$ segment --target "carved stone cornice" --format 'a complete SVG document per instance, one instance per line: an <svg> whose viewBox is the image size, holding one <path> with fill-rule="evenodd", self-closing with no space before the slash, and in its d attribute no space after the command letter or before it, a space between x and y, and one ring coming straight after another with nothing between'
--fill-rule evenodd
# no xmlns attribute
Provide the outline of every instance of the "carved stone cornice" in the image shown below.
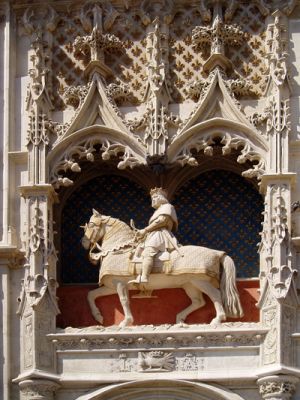
<svg viewBox="0 0 300 400"><path fill-rule="evenodd" d="M22 267L24 263L25 257L25 252L21 250L14 246L0 246L0 269L2 265L3 266L7 266L11 269L17 269Z"/></svg>
<svg viewBox="0 0 300 400"><path fill-rule="evenodd" d="M36 185L25 185L19 186L19 190L22 197L26 198L34 196L35 197L42 196L46 196L54 202L58 202L58 199L57 194L51 184L38 184Z"/></svg>
<svg viewBox="0 0 300 400"><path fill-rule="evenodd" d="M218 328L213 328L208 325L185 325L187 324L153 326L149 325L143 326L126 327L121 330L113 326L109 327L96 326L85 328L67 328L63 330L58 330L56 334L47 335L54 341L57 350L66 351L80 350L84 351L94 349L102 350L115 348L138 349L145 349L152 348L159 349L174 348L179 349L181 348L200 349L204 347L214 346L222 348L235 345L244 346L258 346L263 340L267 330L257 323L232 323L224 323Z"/></svg>

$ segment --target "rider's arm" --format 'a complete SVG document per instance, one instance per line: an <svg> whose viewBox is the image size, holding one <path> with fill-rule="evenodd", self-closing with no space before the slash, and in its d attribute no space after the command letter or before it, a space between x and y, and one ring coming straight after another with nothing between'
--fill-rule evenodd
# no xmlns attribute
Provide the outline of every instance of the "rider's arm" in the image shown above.
<svg viewBox="0 0 300 400"><path fill-rule="evenodd" d="M146 232L147 233L157 230L163 227L169 227L167 226L172 225L172 220L170 216L166 215L160 215L149 225L145 228L144 229ZM171 221L171 224L170 223Z"/></svg>

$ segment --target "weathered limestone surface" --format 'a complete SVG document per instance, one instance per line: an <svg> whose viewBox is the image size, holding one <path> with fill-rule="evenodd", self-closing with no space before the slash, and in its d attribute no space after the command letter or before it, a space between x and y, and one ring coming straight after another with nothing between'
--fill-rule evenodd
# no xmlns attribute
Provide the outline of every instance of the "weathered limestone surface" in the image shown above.
<svg viewBox="0 0 300 400"><path fill-rule="evenodd" d="M0 253L0 343L1 353L0 398L7 400L143 399L145 395L178 399L281 399L299 399L300 330L298 305L300 245L300 125L299 121L300 69L300 9L297 0L282 1L164 0L151 1L111 0L78 2L74 0L41 2L37 1L1 0L0 5ZM256 323L221 323L216 326L198 325L111 327L68 328L60 331L56 326L56 316L59 312L56 296L57 265L54 206L73 185L88 179L91 170L108 164L115 173L140 174L147 190L151 187L145 171L156 173L162 169L174 167L202 171L209 159L220 167L225 166L258 183L265 200L265 206L260 245L260 321ZM172 194L176 177L166 187Z"/></svg>

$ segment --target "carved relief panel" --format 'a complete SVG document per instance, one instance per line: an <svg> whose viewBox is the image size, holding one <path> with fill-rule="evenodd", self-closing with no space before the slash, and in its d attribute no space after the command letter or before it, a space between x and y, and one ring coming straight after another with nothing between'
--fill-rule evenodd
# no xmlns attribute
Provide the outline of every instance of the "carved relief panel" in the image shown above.
<svg viewBox="0 0 300 400"><path fill-rule="evenodd" d="M291 1L283 4L279 12L275 3L256 0L248 2L158 0L154 2L96 1L74 2L26 5L18 1L15 11L31 45L28 60L29 82L26 103L29 122L26 149L28 156L28 186L22 189L27 208L26 263L19 312L22 318L24 371L36 367L48 371L54 371L53 345L65 357L68 351L94 349L103 344L83 337L70 343L65 337L54 338L50 345L46 336L55 330L55 319L58 309L55 295L56 281L56 252L54 247L53 206L56 190L59 195L81 175L106 163L119 170L135 169L159 176L159 171L176 166L187 168L199 166L200 157L230 157L243 166L242 176L263 181L261 187L266 199L261 246L261 297L259 305L261 309L262 336L238 338L235 343L242 347L243 339L251 348L246 355L258 362L258 345L262 348L261 365L280 363L293 364L293 357L277 346L291 346L290 335L295 325L293 313L297 303L294 282L295 268L291 238L290 207L293 176L289 173L290 96L288 17L296 2ZM133 348L136 342L145 340L142 336L124 344L112 337L111 345L121 347L110 359L110 373L190 373L196 378L210 360L203 347L236 340L228 333L220 339L218 335L212 340L195 337L185 347L182 339L167 337L168 344L179 341L179 351L155 344ZM38 396L38 389L23 383L24 398ZM264 381L261 385L262 395L283 390L276 383L274 391ZM44 398L53 398L55 389L46 387ZM283 324L287 327L288 334L280 336Z"/></svg>

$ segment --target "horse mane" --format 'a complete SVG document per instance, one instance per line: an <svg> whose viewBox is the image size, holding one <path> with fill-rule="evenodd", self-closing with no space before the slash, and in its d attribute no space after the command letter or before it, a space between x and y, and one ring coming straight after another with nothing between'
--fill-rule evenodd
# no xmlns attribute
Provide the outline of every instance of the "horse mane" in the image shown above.
<svg viewBox="0 0 300 400"><path fill-rule="evenodd" d="M106 217L102 216L102 220L108 229L107 228L107 232L104 236L103 241L106 241L106 247L108 244L108 246L120 244L123 242L127 242L133 240L134 236L134 232L128 224L127 224L123 221L117 218L111 217Z"/></svg>
<svg viewBox="0 0 300 400"><path fill-rule="evenodd" d="M110 216L108 221L107 225L110 226L114 224L115 223L117 223L124 228L128 230L128 232L132 232L132 228L125 222L117 218L113 217Z"/></svg>

